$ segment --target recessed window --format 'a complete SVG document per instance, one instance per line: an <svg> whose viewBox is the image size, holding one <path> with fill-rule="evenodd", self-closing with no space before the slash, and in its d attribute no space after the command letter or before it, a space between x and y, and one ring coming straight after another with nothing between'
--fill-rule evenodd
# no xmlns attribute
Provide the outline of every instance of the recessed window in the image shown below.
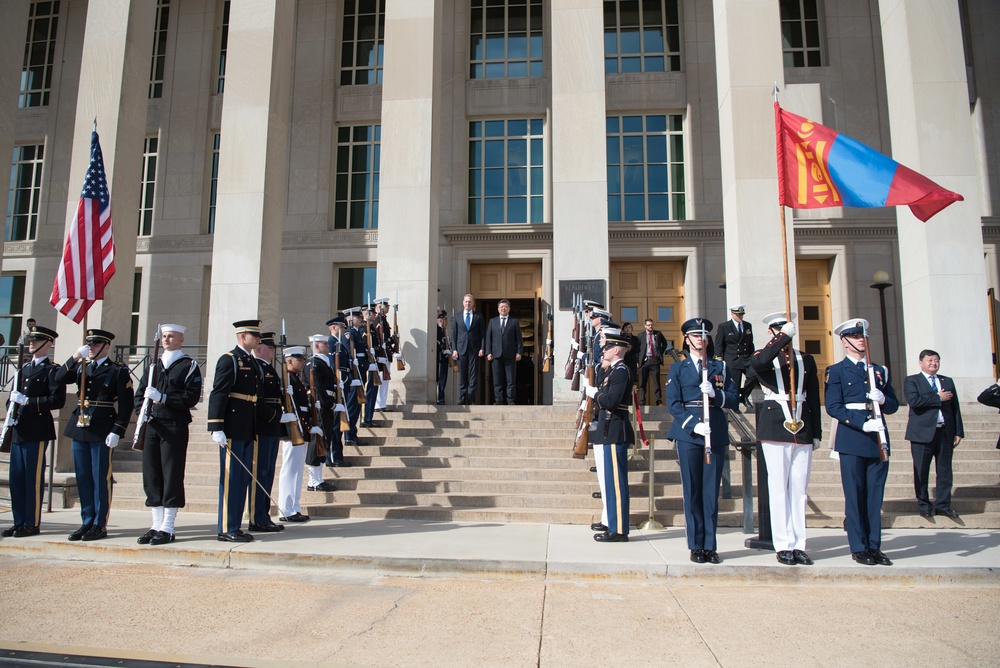
<svg viewBox="0 0 1000 668"><path fill-rule="evenodd" d="M686 216L684 145L683 123L681 114L662 115L642 116L611 116L607 118L607 162L608 218L609 222L683 220Z"/></svg>
<svg viewBox="0 0 1000 668"><path fill-rule="evenodd" d="M821 341L817 340L804 340L804 351L811 355L818 356L822 355L822 345Z"/></svg>
<svg viewBox="0 0 1000 668"><path fill-rule="evenodd" d="M219 161L221 138L221 134L215 133L213 136L213 143L209 196L208 223L208 234L214 233L216 219L219 171Z"/></svg>
<svg viewBox="0 0 1000 668"><path fill-rule="evenodd" d="M630 322L635 323L638 319L638 307L621 307L621 322Z"/></svg>
<svg viewBox="0 0 1000 668"><path fill-rule="evenodd" d="M672 307L666 307L662 306L657 308L657 320L660 322L673 322L674 318L674 311Z"/></svg>
<svg viewBox="0 0 1000 668"><path fill-rule="evenodd" d="M382 84L384 51L385 9L385 0L344 0L344 9L341 54L340 85Z"/></svg>
<svg viewBox="0 0 1000 668"><path fill-rule="evenodd" d="M146 137L144 145L142 176L140 191L139 216L137 236L150 236L152 232L154 207L155 181L158 151L158 137Z"/></svg>
<svg viewBox="0 0 1000 668"><path fill-rule="evenodd" d="M820 307L817 305L804 305L802 309L802 317L803 321L820 321Z"/></svg>
<svg viewBox="0 0 1000 668"><path fill-rule="evenodd" d="M0 337L5 345L15 345L20 335L23 316L25 281L25 274L18 274L4 273L0 278Z"/></svg>
<svg viewBox="0 0 1000 668"><path fill-rule="evenodd" d="M334 229L378 228L378 207L381 125L366 125L362 126L338 126L338 140L336 162L334 221Z"/></svg>
<svg viewBox="0 0 1000 668"><path fill-rule="evenodd" d="M30 7L18 102L18 108L44 107L48 105L50 97L60 2L35 0Z"/></svg>
<svg viewBox="0 0 1000 668"><path fill-rule="evenodd" d="M784 67L814 67L822 65L818 0L780 0L780 9Z"/></svg>
<svg viewBox="0 0 1000 668"><path fill-rule="evenodd" d="M678 0L615 0L604 2L604 38L605 72L609 74L649 72L672 72L681 70L680 41L680 26Z"/></svg>
<svg viewBox="0 0 1000 668"><path fill-rule="evenodd" d="M33 240L36 236L39 210L44 152L44 145L14 146L8 200L5 237L7 241Z"/></svg>
<svg viewBox="0 0 1000 668"><path fill-rule="evenodd" d="M470 4L470 79L541 77L543 73L543 0L472 0Z"/></svg>
<svg viewBox="0 0 1000 668"><path fill-rule="evenodd" d="M470 123L469 162L469 187L468 212L470 224L544 223L543 174L543 119L501 120L475 121Z"/></svg>
<svg viewBox="0 0 1000 668"><path fill-rule="evenodd" d="M148 97L153 99L162 97L163 83L166 58L167 33L169 18L169 0L158 0L156 20L153 42L153 47L150 76L149 92Z"/></svg>
<svg viewBox="0 0 1000 668"><path fill-rule="evenodd" d="M219 54L218 60L216 92L220 94L224 92L225 76L227 59L228 39L231 0L225 0L223 4L221 21L219 29L220 31Z"/></svg>
<svg viewBox="0 0 1000 668"><path fill-rule="evenodd" d="M368 296L375 296L376 280L376 267L356 267L352 268L340 268L338 272L337 312L366 303Z"/></svg>

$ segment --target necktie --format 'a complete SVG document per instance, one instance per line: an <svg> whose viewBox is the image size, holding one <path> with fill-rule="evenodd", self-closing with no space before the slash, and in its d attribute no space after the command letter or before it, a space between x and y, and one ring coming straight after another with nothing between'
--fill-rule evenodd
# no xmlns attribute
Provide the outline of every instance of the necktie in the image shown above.
<svg viewBox="0 0 1000 668"><path fill-rule="evenodd" d="M862 360L857 363L859 368L864 372L866 371L865 362Z"/></svg>
<svg viewBox="0 0 1000 668"><path fill-rule="evenodd" d="M506 317L502 317L504 318L501 318L501 329L504 330L506 326Z"/></svg>
<svg viewBox="0 0 1000 668"><path fill-rule="evenodd" d="M647 334L647 357L655 357L656 351L652 333L651 332Z"/></svg>
<svg viewBox="0 0 1000 668"><path fill-rule="evenodd" d="M465 317L465 322L467 330L471 330L471 312L467 311L466 310Z"/></svg>
<svg viewBox="0 0 1000 668"><path fill-rule="evenodd" d="M939 387L936 378L936 376L931 376L930 379L930 383L932 387L936 394L939 390Z"/></svg>
<svg viewBox="0 0 1000 668"><path fill-rule="evenodd" d="M738 335L742 335L742 323L737 323L736 326Z"/></svg>

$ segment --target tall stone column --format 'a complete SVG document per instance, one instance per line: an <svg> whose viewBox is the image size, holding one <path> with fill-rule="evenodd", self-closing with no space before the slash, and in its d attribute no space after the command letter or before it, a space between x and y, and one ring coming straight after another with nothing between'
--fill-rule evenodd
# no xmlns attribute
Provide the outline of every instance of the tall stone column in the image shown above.
<svg viewBox="0 0 1000 668"><path fill-rule="evenodd" d="M5 3L3 20L0 24L0 99L8 101L8 107L16 106L22 72L28 16L28 11L30 4L28 0L16 0ZM1 163L3 171L9 169L6 160L12 153L15 137L15 125L16 113L2 113L0 117L0 156L4 157ZM9 177L9 172L1 171L5 177Z"/></svg>
<svg viewBox="0 0 1000 668"><path fill-rule="evenodd" d="M549 126L552 139L551 189L553 234L554 354L556 360L565 360L573 313L559 309L559 286L561 281L600 280L607 286L610 275L607 208L606 105L603 42L603 3L599 0L552 0L550 16L551 50L551 122ZM553 402L576 400L577 395L570 391L568 382L556 372L553 387ZM603 299L607 304L609 297L606 289Z"/></svg>
<svg viewBox="0 0 1000 668"><path fill-rule="evenodd" d="M756 324L764 314L785 309L785 288L781 249L772 89L775 83L783 87L779 5L773 0L713 0L716 51L727 294L728 303L746 303L747 317ZM785 212L792 311L796 308L794 249L792 234L792 212Z"/></svg>
<svg viewBox="0 0 1000 668"><path fill-rule="evenodd" d="M966 201L953 204L924 224L906 207L897 207L902 301L907 372L917 372L919 351L928 348L938 351L947 374L955 378L962 400L974 398L991 376L990 332L976 162L958 7L956 3L944 3L931 0L879 0L893 158L951 190L961 193ZM960 323L961 336L956 336L956 323Z"/></svg>
<svg viewBox="0 0 1000 668"><path fill-rule="evenodd" d="M402 399L408 403L432 403L435 397L436 313L438 277L440 158L438 117L441 103L441 0L387 0L385 15L385 42L381 121L382 125L377 274L378 294L399 302L400 348L408 367L403 374Z"/></svg>
<svg viewBox="0 0 1000 668"><path fill-rule="evenodd" d="M240 0L231 4L224 98L221 125L216 225L214 235L208 340L208 375L214 375L215 359L236 344L232 322L259 317L267 329L280 327L278 304L282 237L286 204L296 3L279 0Z"/></svg>

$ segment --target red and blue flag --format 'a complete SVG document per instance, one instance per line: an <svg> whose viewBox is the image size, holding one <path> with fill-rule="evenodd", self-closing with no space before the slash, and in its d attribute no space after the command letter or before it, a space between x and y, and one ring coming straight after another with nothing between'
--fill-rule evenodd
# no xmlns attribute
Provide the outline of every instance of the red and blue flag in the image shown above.
<svg viewBox="0 0 1000 668"><path fill-rule="evenodd" d="M947 190L924 176L859 142L829 128L784 110L775 101L775 116L777 140L779 203L787 207L802 209L845 206L863 208L908 205L915 216L924 222L952 203L964 199L960 194Z"/></svg>

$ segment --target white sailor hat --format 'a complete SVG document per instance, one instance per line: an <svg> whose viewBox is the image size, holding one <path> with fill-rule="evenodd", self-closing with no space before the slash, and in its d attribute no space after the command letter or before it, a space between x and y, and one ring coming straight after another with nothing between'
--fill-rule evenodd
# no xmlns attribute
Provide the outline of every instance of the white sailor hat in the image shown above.
<svg viewBox="0 0 1000 668"><path fill-rule="evenodd" d="M762 320L765 325L769 327L780 327L791 320L795 319L797 314L792 311L790 319L784 311L767 314Z"/></svg>
<svg viewBox="0 0 1000 668"><path fill-rule="evenodd" d="M378 298L373 302L374 304L383 305L388 305L391 303L390 302L389 298Z"/></svg>
<svg viewBox="0 0 1000 668"><path fill-rule="evenodd" d="M165 324L160 326L161 333L174 332L179 334L184 335L186 331L186 327L176 324Z"/></svg>
<svg viewBox="0 0 1000 668"><path fill-rule="evenodd" d="M309 337L309 341L312 343L321 342L327 342L330 335L318 334L314 334Z"/></svg>
<svg viewBox="0 0 1000 668"><path fill-rule="evenodd" d="M837 326L834 330L834 334L842 338L846 336L850 336L863 335L867 332L869 325L868 321L864 319L850 319Z"/></svg>
<svg viewBox="0 0 1000 668"><path fill-rule="evenodd" d="M596 307L592 309L590 316L592 318L600 317L608 319L611 319L612 316L610 312L604 309Z"/></svg>
<svg viewBox="0 0 1000 668"><path fill-rule="evenodd" d="M306 355L306 349L301 346L297 346L293 347L288 347L284 349L284 354L286 358L293 357L305 359Z"/></svg>
<svg viewBox="0 0 1000 668"><path fill-rule="evenodd" d="M601 329L601 333L606 337L620 337L622 334L621 329L618 327L605 325ZM615 323L609 323L612 325Z"/></svg>
<svg viewBox="0 0 1000 668"><path fill-rule="evenodd" d="M730 306L729 310L734 313L741 315L745 313L745 304L734 305Z"/></svg>

